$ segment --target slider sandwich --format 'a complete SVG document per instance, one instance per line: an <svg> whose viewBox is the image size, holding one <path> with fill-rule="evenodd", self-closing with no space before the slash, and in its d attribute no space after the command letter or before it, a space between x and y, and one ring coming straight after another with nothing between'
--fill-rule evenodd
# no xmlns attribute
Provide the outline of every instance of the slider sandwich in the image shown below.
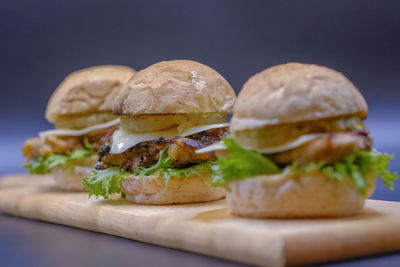
<svg viewBox="0 0 400 267"><path fill-rule="evenodd" d="M31 138L26 141L23 147L23 152L28 162L24 165L33 174L42 174L51 173L59 187L69 190L82 190L82 179L90 173L97 161L98 143L103 136L111 134L119 125L119 118L113 114L112 109L116 95L122 87L136 71L127 66L109 66L92 67L80 70L68 75L55 91L49 100L46 111L46 119L55 125L55 129L39 133L39 137Z"/></svg>
<svg viewBox="0 0 400 267"><path fill-rule="evenodd" d="M250 78L244 85L235 104L230 128L233 134L222 142L198 151L198 154L226 148L226 157L219 157L214 167L213 185L227 187L227 201L233 214L246 217L268 217L295 218L339 216L354 214L362 210L365 200L374 192L377 174L381 177L386 186L393 189L393 182L397 177L396 173L390 173L387 165L391 157L373 150L372 138L368 129L362 122L367 117L367 105L363 97L353 84L342 74L329 68L309 64L289 63L266 69Z"/></svg>
<svg viewBox="0 0 400 267"><path fill-rule="evenodd" d="M120 193L132 202L146 204L166 204L204 202L223 198L225 194L223 189L210 187L210 167L216 158L214 152L199 154L195 153L196 150L222 140L228 131L227 114L231 113L236 96L228 82L218 73L208 66L189 60L175 60L156 63L133 76L118 95L114 107L114 114L119 115L121 120L121 128L102 140L102 147L99 152L99 162L93 172L83 182L90 195L101 196L107 199L112 195Z"/></svg>

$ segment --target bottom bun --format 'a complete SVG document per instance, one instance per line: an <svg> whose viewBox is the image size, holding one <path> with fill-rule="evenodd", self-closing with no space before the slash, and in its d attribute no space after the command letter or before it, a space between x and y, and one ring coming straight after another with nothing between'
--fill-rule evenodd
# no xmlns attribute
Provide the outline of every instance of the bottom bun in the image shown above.
<svg viewBox="0 0 400 267"><path fill-rule="evenodd" d="M227 191L227 200L230 209L233 214L238 216L258 218L299 218L322 217L334 217L355 214L361 211L364 205L365 198L370 196L374 192L376 177L370 179L371 187L366 196L361 195L355 187L350 179L343 181L334 180L321 173L294 176L282 173L275 175L266 175L235 181L229 183L230 191Z"/></svg>
<svg viewBox="0 0 400 267"><path fill-rule="evenodd" d="M55 167L51 169L51 173L55 180L58 187L64 190L71 191L84 191L83 188L82 179L86 176L90 175L91 170L93 169L97 161L97 154L87 158L75 165L72 164L60 166Z"/></svg>
<svg viewBox="0 0 400 267"><path fill-rule="evenodd" d="M210 179L210 175L202 171L201 175L194 174L187 178L171 178L166 187L162 176L158 174L147 176L137 176L133 175L122 181L122 191L124 192L127 199L135 203L142 204L175 204L194 203L211 201L220 199L224 197L225 193L223 189L209 187Z"/></svg>

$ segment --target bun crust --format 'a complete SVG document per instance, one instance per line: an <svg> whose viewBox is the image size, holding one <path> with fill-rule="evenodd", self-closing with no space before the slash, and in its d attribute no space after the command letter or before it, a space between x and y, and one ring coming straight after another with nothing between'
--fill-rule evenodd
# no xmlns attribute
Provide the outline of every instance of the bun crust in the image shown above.
<svg viewBox="0 0 400 267"><path fill-rule="evenodd" d="M336 117L346 115L354 115L363 118L367 117L367 106L366 102L361 94L353 84L341 73L329 68L317 65L296 63L288 63L268 68L253 76L244 84L234 108L234 114L231 124L231 131L238 131L260 128L269 125L275 125L287 123L291 123Z"/></svg>
<svg viewBox="0 0 400 267"><path fill-rule="evenodd" d="M236 98L235 93L229 83L217 72L211 68L200 63L188 60L175 60L171 61L163 61L150 66L140 71L130 79L118 96L114 106L114 114L119 115L124 115L135 116L147 114L165 114L188 113L206 113L210 112L227 113L231 113L234 102Z"/></svg>
<svg viewBox="0 0 400 267"><path fill-rule="evenodd" d="M131 76L137 72L133 69L125 66L104 65L106 66L97 66L83 69L72 73L67 76L57 88L49 100L46 111L46 119L53 124L61 117L84 114L89 114L101 112L111 112L116 95L120 90L125 82L128 81Z"/></svg>
<svg viewBox="0 0 400 267"><path fill-rule="evenodd" d="M267 175L235 181L229 183L230 191L227 191L227 202L232 213L238 216L260 218L299 218L322 217L332 217L349 215L358 213L362 210L366 197L370 196L373 192L375 188L375 177L369 181L374 185L365 197L361 195L353 185L349 178L342 182L330 179L326 176L322 174L305 175L294 178L286 174L280 174L267 176Z"/></svg>
<svg viewBox="0 0 400 267"><path fill-rule="evenodd" d="M55 167L51 169L51 173L54 178L56 183L58 187L66 191L83 191L82 179L86 176L90 175L91 170L93 169L97 161L97 155L90 156L92 157L87 158L78 164L71 166L70 165L66 166L61 166Z"/></svg>
<svg viewBox="0 0 400 267"><path fill-rule="evenodd" d="M223 198L225 194L224 190L215 188L211 188L208 184L210 181L210 177L208 173L204 173L202 172L200 176L195 174L187 178L171 178L168 183L166 190L163 178L157 174L149 176L137 176L133 175L122 181L122 191L124 192L127 199L135 203L142 204L182 204L204 202L216 200Z"/></svg>

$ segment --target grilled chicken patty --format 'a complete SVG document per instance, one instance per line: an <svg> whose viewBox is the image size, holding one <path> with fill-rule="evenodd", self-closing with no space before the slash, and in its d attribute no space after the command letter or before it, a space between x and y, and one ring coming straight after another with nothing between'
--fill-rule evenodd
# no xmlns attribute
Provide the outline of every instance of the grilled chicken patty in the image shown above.
<svg viewBox="0 0 400 267"><path fill-rule="evenodd" d="M127 171L133 172L138 166L148 167L152 166L158 161L160 151L168 145L168 155L170 156L172 165L178 168L183 168L192 165L216 159L214 152L200 154L196 154L195 151L200 148L210 145L222 139L228 133L228 127L223 128L206 130L200 133L194 134L187 137L182 137L178 136L174 138L167 140L161 137L160 139L153 141L142 142L120 154L112 154L109 152L111 148L111 138L104 138L102 141L102 146L99 152L99 163L97 164L96 169L103 169L114 166L117 166Z"/></svg>
<svg viewBox="0 0 400 267"><path fill-rule="evenodd" d="M43 137L39 137L31 138L27 139L23 147L23 153L27 160L33 159L37 158L41 156L47 156L53 154L60 154L67 155L76 149L83 148L84 146L84 139L86 138L92 145L95 152L101 148L100 142L102 138L109 138L118 127L116 126L108 128L93 131L83 136L68 136L48 135Z"/></svg>
<svg viewBox="0 0 400 267"><path fill-rule="evenodd" d="M372 150L372 139L367 130L353 130L353 131L329 133L324 133L319 137L297 148L287 151L268 156L276 163L286 165L295 162L301 165L304 165L308 163L323 161L327 164L330 164L335 162L346 156L351 154L358 150Z"/></svg>

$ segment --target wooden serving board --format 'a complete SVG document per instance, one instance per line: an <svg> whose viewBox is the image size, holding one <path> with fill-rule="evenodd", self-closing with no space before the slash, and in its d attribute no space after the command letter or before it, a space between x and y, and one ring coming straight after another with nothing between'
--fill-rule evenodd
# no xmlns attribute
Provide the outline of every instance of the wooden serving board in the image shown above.
<svg viewBox="0 0 400 267"><path fill-rule="evenodd" d="M400 250L400 203L374 200L368 200L364 212L359 215L336 219L266 220L237 218L230 215L224 200L201 204L156 206L136 205L123 200L102 201L88 198L87 193L70 193L61 191L55 188L50 176L13 175L0 179L0 210L9 214L47 221L114 235L149 243L190 251L243 263L273 266L292 265L321 262L392 251Z"/></svg>

